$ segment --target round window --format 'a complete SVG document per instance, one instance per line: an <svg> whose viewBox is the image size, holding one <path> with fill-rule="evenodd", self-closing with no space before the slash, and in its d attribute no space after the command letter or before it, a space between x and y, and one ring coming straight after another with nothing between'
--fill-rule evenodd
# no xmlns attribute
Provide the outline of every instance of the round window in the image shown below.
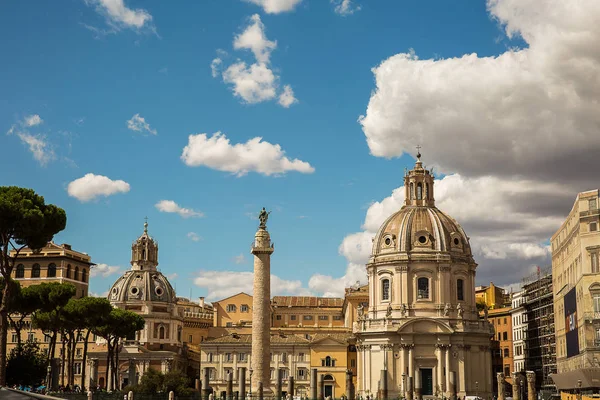
<svg viewBox="0 0 600 400"><path fill-rule="evenodd" d="M454 238L454 243L455 245L459 245L460 242L458 238Z"/></svg>
<svg viewBox="0 0 600 400"><path fill-rule="evenodd" d="M418 239L421 244L422 244L426 243L427 239L425 236L420 236L419 239Z"/></svg>
<svg viewBox="0 0 600 400"><path fill-rule="evenodd" d="M391 240L389 237L385 239L385 245L390 246L391 244Z"/></svg>
<svg viewBox="0 0 600 400"><path fill-rule="evenodd" d="M162 296L163 292L163 289L159 287L158 286L155 290L155 291L158 296Z"/></svg>
<svg viewBox="0 0 600 400"><path fill-rule="evenodd" d="M138 294L139 290L137 287L132 287L130 291L133 295L134 295Z"/></svg>
<svg viewBox="0 0 600 400"><path fill-rule="evenodd" d="M112 289L113 294L117 294L118 292L118 287L117 289L116 287Z"/></svg>
<svg viewBox="0 0 600 400"><path fill-rule="evenodd" d="M136 279L141 279L141 275L137 274L139 275L136 275Z"/></svg>

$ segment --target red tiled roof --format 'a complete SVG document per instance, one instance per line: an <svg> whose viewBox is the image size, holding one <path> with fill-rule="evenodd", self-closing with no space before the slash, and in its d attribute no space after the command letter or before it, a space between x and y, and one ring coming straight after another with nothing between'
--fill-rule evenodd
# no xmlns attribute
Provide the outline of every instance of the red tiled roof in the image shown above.
<svg viewBox="0 0 600 400"><path fill-rule="evenodd" d="M281 307L342 307L344 299L342 298L329 298L323 297L301 296L274 296L271 304Z"/></svg>

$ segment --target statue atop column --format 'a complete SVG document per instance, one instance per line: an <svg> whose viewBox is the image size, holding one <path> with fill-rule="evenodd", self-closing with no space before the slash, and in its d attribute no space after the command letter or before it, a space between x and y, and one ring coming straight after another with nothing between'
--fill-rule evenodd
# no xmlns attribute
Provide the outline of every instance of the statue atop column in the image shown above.
<svg viewBox="0 0 600 400"><path fill-rule="evenodd" d="M265 229L268 218L271 211L267 212L265 208L266 207L263 207L258 216L260 223L259 228Z"/></svg>

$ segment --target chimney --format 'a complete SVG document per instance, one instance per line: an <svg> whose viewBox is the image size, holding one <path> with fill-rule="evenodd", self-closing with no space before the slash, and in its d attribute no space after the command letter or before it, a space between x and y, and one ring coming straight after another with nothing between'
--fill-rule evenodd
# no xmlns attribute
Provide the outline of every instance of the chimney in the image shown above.
<svg viewBox="0 0 600 400"><path fill-rule="evenodd" d="M204 309L205 303L205 297L199 297L199 304L202 309Z"/></svg>

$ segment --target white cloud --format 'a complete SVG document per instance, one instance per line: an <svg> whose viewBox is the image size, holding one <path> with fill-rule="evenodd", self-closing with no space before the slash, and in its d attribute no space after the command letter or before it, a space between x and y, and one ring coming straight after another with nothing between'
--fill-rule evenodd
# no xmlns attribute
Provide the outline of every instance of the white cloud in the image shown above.
<svg viewBox="0 0 600 400"><path fill-rule="evenodd" d="M128 129L133 131L140 132L147 132L153 135L157 135L156 129L152 129L149 124L145 119L145 118L140 116L137 112L131 119L126 121Z"/></svg>
<svg viewBox="0 0 600 400"><path fill-rule="evenodd" d="M278 78L266 64L262 63L254 63L249 66L244 62L240 61L231 65L224 71L222 76L224 82L233 85L232 89L235 95L243 99L246 103L251 104L259 103L265 101L270 100L276 97L277 83Z"/></svg>
<svg viewBox="0 0 600 400"><path fill-rule="evenodd" d="M29 150L33 155L35 160L36 160L43 166L49 164L47 163L57 158L54 151L44 135L34 135L29 133L25 131L20 131L16 133L20 140L27 146Z"/></svg>
<svg viewBox="0 0 600 400"><path fill-rule="evenodd" d="M104 292L99 294L99 293L94 292L90 292L87 294L91 297L107 298L109 293L110 292L106 291Z"/></svg>
<svg viewBox="0 0 600 400"><path fill-rule="evenodd" d="M233 262L236 264L243 264L247 262L246 258L244 254L240 254L234 257L233 258Z"/></svg>
<svg viewBox="0 0 600 400"><path fill-rule="evenodd" d="M352 0L330 0L333 5L334 3L334 11L338 14L344 16L350 15L357 11L358 11L362 8L353 4Z"/></svg>
<svg viewBox="0 0 600 400"><path fill-rule="evenodd" d="M201 241L203 238L196 233L194 232L189 232L187 235L187 237L191 240L195 242Z"/></svg>
<svg viewBox="0 0 600 400"><path fill-rule="evenodd" d="M249 294L253 294L253 272L225 271L201 271L194 280L196 286L207 289L208 293L206 299L210 301L219 300L241 292L245 292ZM288 280L282 279L275 275L271 274L271 296L280 295L292 295L309 296L314 294L310 290L302 286L301 280Z"/></svg>
<svg viewBox="0 0 600 400"><path fill-rule="evenodd" d="M174 273L166 275L167 279L169 280L173 280L177 278L178 276L178 274L177 273Z"/></svg>
<svg viewBox="0 0 600 400"><path fill-rule="evenodd" d="M329 275L315 274L309 279L309 289L320 294L323 297L344 297L344 289L353 285L357 282L364 284L368 282L365 264L359 264L349 263L346 270L345 275L339 278L335 278Z"/></svg>
<svg viewBox="0 0 600 400"><path fill-rule="evenodd" d="M191 209L181 207L175 202L171 200L160 200L155 206L159 211L169 213L175 213L179 214L182 218L199 217L203 217L204 215L202 212Z"/></svg>
<svg viewBox="0 0 600 400"><path fill-rule="evenodd" d="M274 73L270 65L270 54L277 46L277 42L269 40L265 34L265 28L258 14L251 16L248 26L234 38L233 47L238 50L243 49L251 50L254 56L255 62L249 64L242 60L238 60L230 65L221 72L223 66L223 56L228 54L222 50L218 50L219 57L215 58L211 63L211 73L214 78L221 73L223 82L230 85L235 96L241 98L244 103L254 104L279 98L277 103L287 108L297 101L294 96L293 91L289 85L285 85L280 93L280 77Z"/></svg>
<svg viewBox="0 0 600 400"><path fill-rule="evenodd" d="M242 176L252 171L268 176L285 173L289 171L295 171L303 173L311 173L315 170L309 163L296 159L290 160L285 154L280 145L262 141L262 137L255 137L244 143L231 144L229 139L219 131L210 137L206 133L189 135L188 143L183 150L181 158L187 166L204 166L221 171L231 172L238 176Z"/></svg>
<svg viewBox="0 0 600 400"><path fill-rule="evenodd" d="M214 59L213 59L211 63L211 73L214 79L215 78L219 75L219 74L222 63L222 59L218 57Z"/></svg>
<svg viewBox="0 0 600 400"><path fill-rule="evenodd" d="M284 90L280 93L279 98L279 104L284 107L288 108L293 104L298 102L298 100L294 97L294 93L290 85L284 85Z"/></svg>
<svg viewBox="0 0 600 400"><path fill-rule="evenodd" d="M527 176L542 179L566 178L591 181L596 177L596 155L600 149L598 98L600 94L600 53L596 50L600 38L600 2L593 0L547 0L542 8L537 0L487 0L490 15L501 23L509 37L521 36L529 47L521 49L511 49L498 56L481 57L474 53L454 58L421 60L413 54L405 53L392 56L373 69L376 81L376 89L371 96L366 115L360 119L371 154L382 157L394 157L410 151L418 144L422 144L428 158L448 172L456 172L466 176L483 175Z"/></svg>
<svg viewBox="0 0 600 400"><path fill-rule="evenodd" d="M125 5L124 0L85 0L86 4L95 6L97 12L104 16L107 22L115 32L125 28L129 28L136 31L140 31L145 28L155 31L155 28L152 22L153 18L151 14L146 9L133 9L129 8Z"/></svg>
<svg viewBox="0 0 600 400"><path fill-rule="evenodd" d="M265 34L265 28L258 14L255 14L250 17L250 23L245 30L234 38L233 46L235 50L243 49L247 49L252 51L256 59L260 63L268 63L269 61L271 52L277 47L277 42L268 40Z"/></svg>
<svg viewBox="0 0 600 400"><path fill-rule="evenodd" d="M100 196L106 197L118 193L127 193L130 189L130 185L126 182L122 180L112 180L105 176L88 173L88 174L69 183L67 189L69 196L76 198L82 202L86 202L94 199Z"/></svg>
<svg viewBox="0 0 600 400"><path fill-rule="evenodd" d="M292 11L302 0L244 0L247 2L252 3L259 6L263 8L264 12L271 14L275 14Z"/></svg>
<svg viewBox="0 0 600 400"><path fill-rule="evenodd" d="M90 269L90 277L96 277L98 276L107 277L114 274L118 274L122 271L120 266L110 266L106 264L97 264ZM103 295L101 296L94 296L97 297L106 297Z"/></svg>
<svg viewBox="0 0 600 400"><path fill-rule="evenodd" d="M32 115L26 116L23 122L23 124L27 127L31 127L39 125L44 122L38 114L34 114Z"/></svg>

